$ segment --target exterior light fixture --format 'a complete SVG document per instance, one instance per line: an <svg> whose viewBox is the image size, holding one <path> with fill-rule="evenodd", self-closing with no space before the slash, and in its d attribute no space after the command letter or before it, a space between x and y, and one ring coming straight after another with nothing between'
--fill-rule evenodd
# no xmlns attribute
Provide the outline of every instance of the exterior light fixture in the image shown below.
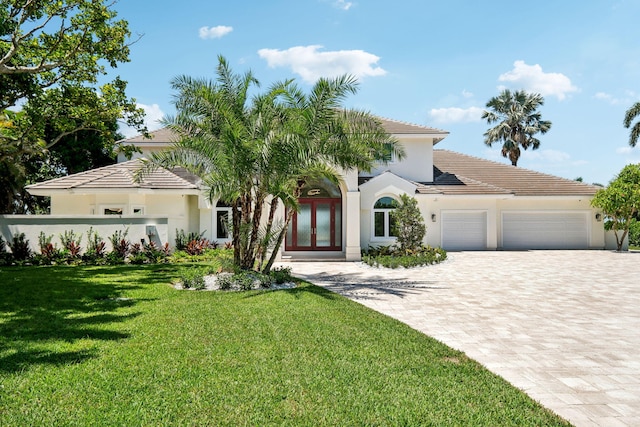
<svg viewBox="0 0 640 427"><path fill-rule="evenodd" d="M596 221L600 222L602 219L602 214L600 213L596 213L595 217Z"/></svg>
<svg viewBox="0 0 640 427"><path fill-rule="evenodd" d="M432 222L436 222L436 215L437 214L433 213L431 215L431 220Z"/></svg>

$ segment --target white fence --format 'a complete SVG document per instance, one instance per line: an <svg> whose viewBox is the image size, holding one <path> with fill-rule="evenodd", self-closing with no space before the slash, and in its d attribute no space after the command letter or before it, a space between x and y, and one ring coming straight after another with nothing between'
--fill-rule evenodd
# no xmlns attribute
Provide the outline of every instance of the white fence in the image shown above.
<svg viewBox="0 0 640 427"><path fill-rule="evenodd" d="M86 249L87 239L87 233L90 228L95 232L106 242L108 251L112 249L108 238L118 231L127 231L127 239L133 243L141 242L144 238L145 242L153 241L158 247L168 242L173 247L175 240L176 229L184 229L186 225L184 219L155 215L107 216L31 215L0 215L0 233L6 242L10 242L14 236L24 233L30 244L32 251L39 252L38 237L42 231L47 236L53 235L52 242L61 247L59 235L71 230L78 234L82 234L81 246Z"/></svg>

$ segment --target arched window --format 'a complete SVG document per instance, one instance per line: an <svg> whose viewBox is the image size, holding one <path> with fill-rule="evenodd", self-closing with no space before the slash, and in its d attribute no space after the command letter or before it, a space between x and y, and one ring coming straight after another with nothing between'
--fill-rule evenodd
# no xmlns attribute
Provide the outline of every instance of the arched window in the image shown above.
<svg viewBox="0 0 640 427"><path fill-rule="evenodd" d="M375 202L373 209L373 237L380 238L389 238L396 237L393 231L393 226L394 224L392 216L390 214L397 206L397 201L390 197L382 197Z"/></svg>
<svg viewBox="0 0 640 427"><path fill-rule="evenodd" d="M228 204L218 201L215 208L216 214L216 223L215 240L227 240L231 238L230 234L231 208Z"/></svg>

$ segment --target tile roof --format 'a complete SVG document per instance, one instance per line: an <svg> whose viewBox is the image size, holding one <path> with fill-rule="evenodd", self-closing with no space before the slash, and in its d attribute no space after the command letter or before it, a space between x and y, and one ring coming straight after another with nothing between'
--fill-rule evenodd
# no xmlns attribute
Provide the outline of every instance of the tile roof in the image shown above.
<svg viewBox="0 0 640 427"><path fill-rule="evenodd" d="M413 124L409 123L381 117L376 117L381 123L388 134L404 135L413 134L415 135L420 134L426 134L431 135L435 134L439 135L441 139L445 137L450 133L447 131L430 127Z"/></svg>
<svg viewBox="0 0 640 427"><path fill-rule="evenodd" d="M169 128L165 127L154 131L149 132L151 138L145 138L144 135L136 135L136 136L118 141L120 143L160 143L175 142L177 137L176 133Z"/></svg>
<svg viewBox="0 0 640 427"><path fill-rule="evenodd" d="M383 126L386 131L390 134L399 135L427 135L434 136L440 140L447 136L449 132L439 129L395 120L376 116ZM148 144L174 142L177 140L177 135L170 128L166 127L150 132L151 138L146 138L142 135L138 135L130 138L117 141L124 144L137 143Z"/></svg>
<svg viewBox="0 0 640 427"><path fill-rule="evenodd" d="M446 182L447 191L456 191L450 183L451 178L446 173L455 175L461 181L466 184L470 180L483 184L496 190L502 190L518 196L593 196L599 187L588 184L505 164L479 158L447 150L438 150L433 151L434 161L434 184L439 187ZM488 194L492 194L488 188Z"/></svg>
<svg viewBox="0 0 640 427"><path fill-rule="evenodd" d="M497 162L487 160L447 150L434 150L434 182L411 182L416 185L416 193L420 194L447 195L486 195L545 196L593 196L599 187ZM359 177L359 185L371 179L373 177Z"/></svg>
<svg viewBox="0 0 640 427"><path fill-rule="evenodd" d="M196 177L190 174L186 170L178 169L171 171L160 167L143 178L141 182L136 182L135 175L137 171L142 165L142 159L135 159L129 161L90 170L30 185L26 187L29 191L50 190L65 190L78 189L85 190L108 189L118 190L135 189L187 190L197 190Z"/></svg>

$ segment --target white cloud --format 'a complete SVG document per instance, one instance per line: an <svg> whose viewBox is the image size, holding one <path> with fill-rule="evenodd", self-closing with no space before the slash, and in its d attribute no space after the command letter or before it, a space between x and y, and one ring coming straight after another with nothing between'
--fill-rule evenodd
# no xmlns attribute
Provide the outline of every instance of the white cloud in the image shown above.
<svg viewBox="0 0 640 427"><path fill-rule="evenodd" d="M476 122L480 121L483 109L478 107L471 107L466 109L455 107L451 107L449 108L445 108L431 109L429 113L433 120L440 123Z"/></svg>
<svg viewBox="0 0 640 427"><path fill-rule="evenodd" d="M464 89L462 92L462 96L465 98L471 98L475 95L473 93Z"/></svg>
<svg viewBox="0 0 640 427"><path fill-rule="evenodd" d="M343 0L338 0L333 3L334 7L344 10L348 10L354 5L352 4L354 3Z"/></svg>
<svg viewBox="0 0 640 427"><path fill-rule="evenodd" d="M138 103L136 104L138 108L142 108L145 112L145 118L144 123L149 131L153 131L158 129L162 127L160 121L165 115L161 109L158 104L147 105ZM121 123L119 131L125 138L129 138L138 135L139 133L136 129Z"/></svg>
<svg viewBox="0 0 640 427"><path fill-rule="evenodd" d="M305 82L313 83L321 77L334 77L345 74L350 74L360 78L368 76L378 76L385 75L386 71L376 65L380 58L370 53L360 50L349 50L318 52L323 46L317 45L291 47L287 50L269 49L261 49L257 52L261 58L265 59L271 68L280 67L290 67L293 72L300 75Z"/></svg>
<svg viewBox="0 0 640 427"><path fill-rule="evenodd" d="M615 150L617 154L625 155L629 155L633 153L633 147L629 146L622 146L624 147L619 147Z"/></svg>
<svg viewBox="0 0 640 427"><path fill-rule="evenodd" d="M499 76L499 81L506 82L518 85L527 91L539 93L544 96L550 95L555 96L560 100L564 100L568 93L579 91L577 87L573 85L568 77L560 73L544 73L540 64L532 65L527 65L523 60L518 60L514 62L514 68L510 71Z"/></svg>
<svg viewBox="0 0 640 427"><path fill-rule="evenodd" d="M233 27L220 25L215 27L210 27L204 26L199 29L199 37L202 39L211 39L220 38L224 36L233 31Z"/></svg>
<svg viewBox="0 0 640 427"><path fill-rule="evenodd" d="M603 92L599 92L594 95L596 99L605 101L613 105L617 104L619 101L611 95Z"/></svg>

